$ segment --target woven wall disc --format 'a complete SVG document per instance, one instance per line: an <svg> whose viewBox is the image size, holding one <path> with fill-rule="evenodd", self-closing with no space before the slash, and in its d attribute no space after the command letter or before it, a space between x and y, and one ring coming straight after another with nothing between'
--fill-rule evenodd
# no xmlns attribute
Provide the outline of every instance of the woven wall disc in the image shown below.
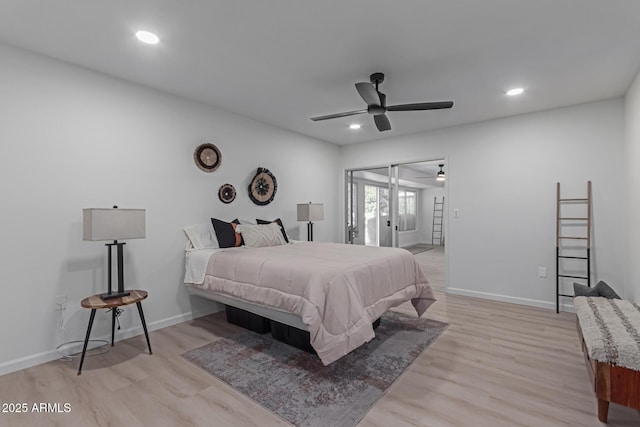
<svg viewBox="0 0 640 427"><path fill-rule="evenodd" d="M226 183L219 188L218 195L219 198L223 203L228 204L235 200L236 195L236 191L233 185Z"/></svg>
<svg viewBox="0 0 640 427"><path fill-rule="evenodd" d="M277 181L275 177L268 169L260 167L258 168L256 173L248 187L249 197L256 205L267 205L274 199L277 189Z"/></svg>
<svg viewBox="0 0 640 427"><path fill-rule="evenodd" d="M209 143L205 143L200 145L195 149L194 154L194 160L198 168L205 172L212 172L216 170L220 166L221 162L221 153L217 146L213 144Z"/></svg>

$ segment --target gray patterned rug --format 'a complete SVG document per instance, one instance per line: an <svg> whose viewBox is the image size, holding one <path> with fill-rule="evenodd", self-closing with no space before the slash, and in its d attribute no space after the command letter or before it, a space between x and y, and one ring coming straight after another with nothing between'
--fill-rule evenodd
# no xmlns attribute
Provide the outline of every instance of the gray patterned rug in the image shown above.
<svg viewBox="0 0 640 427"><path fill-rule="evenodd" d="M425 349L440 336L449 324L429 319L420 319L393 312L384 313L373 340L328 366L324 366L316 356L275 340L269 334L261 335L248 331L239 333L185 353L182 356L287 421L297 426L320 426L351 427L357 424L370 408L415 359Z"/></svg>
<svg viewBox="0 0 640 427"><path fill-rule="evenodd" d="M417 244L409 246L403 248L407 250L410 252L415 255L416 254L428 251L434 249L435 247L434 245L422 244Z"/></svg>

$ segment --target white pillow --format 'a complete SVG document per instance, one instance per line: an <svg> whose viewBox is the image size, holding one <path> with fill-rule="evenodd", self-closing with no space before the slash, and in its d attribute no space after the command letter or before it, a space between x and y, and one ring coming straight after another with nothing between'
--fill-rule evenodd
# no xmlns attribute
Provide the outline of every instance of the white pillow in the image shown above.
<svg viewBox="0 0 640 427"><path fill-rule="evenodd" d="M249 225L256 225L256 223L257 222L246 219L239 218L238 220L240 224Z"/></svg>
<svg viewBox="0 0 640 427"><path fill-rule="evenodd" d="M276 223L269 223L271 224L257 225L253 225L241 224L236 226L236 232L242 235L245 245L249 247L262 247L282 245L286 244L279 225Z"/></svg>
<svg viewBox="0 0 640 427"><path fill-rule="evenodd" d="M205 223L188 226L183 229L194 249L219 248L219 244L211 222Z"/></svg>

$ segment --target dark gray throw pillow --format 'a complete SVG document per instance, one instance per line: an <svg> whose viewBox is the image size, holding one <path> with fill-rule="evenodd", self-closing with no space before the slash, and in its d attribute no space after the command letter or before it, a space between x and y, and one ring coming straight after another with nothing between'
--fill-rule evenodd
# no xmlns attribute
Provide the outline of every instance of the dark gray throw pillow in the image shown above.
<svg viewBox="0 0 640 427"><path fill-rule="evenodd" d="M241 234L235 232L236 225L240 223L238 219L236 219L231 222L226 222L212 217L211 220L220 248L238 247L244 244Z"/></svg>
<svg viewBox="0 0 640 427"><path fill-rule="evenodd" d="M574 282L573 284L574 292L574 296L576 297L581 296L592 297L596 297L600 296L597 289L595 287L593 288Z"/></svg>
<svg viewBox="0 0 640 427"><path fill-rule="evenodd" d="M599 296L609 299L621 299L619 295L606 283L603 281L599 281L594 288L597 292Z"/></svg>

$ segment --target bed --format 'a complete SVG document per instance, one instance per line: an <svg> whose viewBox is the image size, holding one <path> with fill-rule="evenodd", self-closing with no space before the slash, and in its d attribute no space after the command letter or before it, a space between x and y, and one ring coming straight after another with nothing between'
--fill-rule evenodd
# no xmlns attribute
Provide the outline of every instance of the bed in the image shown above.
<svg viewBox="0 0 640 427"><path fill-rule="evenodd" d="M326 366L375 337L372 324L387 310L410 300L420 317L435 300L431 288L412 254L403 249L371 247L332 243L297 242L276 246L252 248L244 246L222 249L187 250L185 283L190 293L247 311L308 332L311 345Z"/></svg>

